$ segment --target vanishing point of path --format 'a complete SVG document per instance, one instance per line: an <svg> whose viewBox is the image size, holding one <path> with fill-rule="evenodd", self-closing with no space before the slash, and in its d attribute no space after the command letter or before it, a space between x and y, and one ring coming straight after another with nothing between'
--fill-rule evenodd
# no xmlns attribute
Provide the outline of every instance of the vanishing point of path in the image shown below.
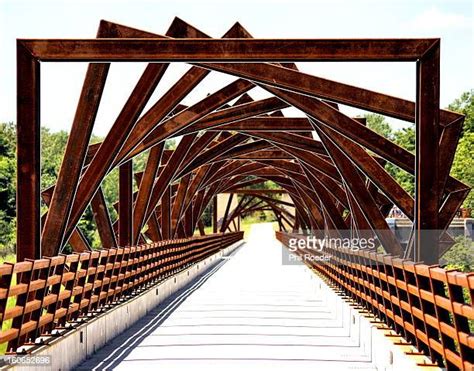
<svg viewBox="0 0 474 371"><path fill-rule="evenodd" d="M101 349L91 358L81 365L80 369L155 370L273 370L329 370L372 369L370 349L362 349L357 337L352 336L334 307L328 302L320 290L320 280L303 265L282 265L282 246L275 238L271 224L253 224L248 242L205 275L198 278L187 287L162 304L128 330Z"/></svg>

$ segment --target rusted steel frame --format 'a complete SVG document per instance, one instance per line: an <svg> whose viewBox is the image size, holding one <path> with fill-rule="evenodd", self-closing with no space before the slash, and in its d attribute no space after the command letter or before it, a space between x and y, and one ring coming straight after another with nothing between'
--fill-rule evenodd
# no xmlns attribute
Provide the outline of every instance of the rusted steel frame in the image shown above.
<svg viewBox="0 0 474 371"><path fill-rule="evenodd" d="M229 229L230 224L234 219L235 216L239 215L241 209L248 205L253 199L253 197L248 198L244 195L239 201L236 207L232 210L231 210L229 215L227 215L226 219L223 219L222 223L221 230L225 231L228 227ZM233 195L229 196L229 201L231 201L233 197Z"/></svg>
<svg viewBox="0 0 474 371"><path fill-rule="evenodd" d="M148 225L148 229L149 237L155 242L162 240L161 227L157 219L156 213L153 213L149 219L147 225Z"/></svg>
<svg viewBox="0 0 474 371"><path fill-rule="evenodd" d="M347 139L335 131L323 125L318 125L320 130L326 134L327 138L333 142L362 172L366 176L394 203L395 203L410 220L413 220L414 214L414 200L387 172L376 160L359 145ZM315 125L314 121L309 121Z"/></svg>
<svg viewBox="0 0 474 371"><path fill-rule="evenodd" d="M323 230L325 225L323 216L319 207L316 202L316 200L320 200L316 197L314 192L308 193L309 191L300 186L297 182L293 182L294 186L296 189L303 203L308 211L308 215L310 216L310 221L312 229L316 229Z"/></svg>
<svg viewBox="0 0 474 371"><path fill-rule="evenodd" d="M149 153L144 173L139 185L138 192L133 210L133 244L136 245L143 225L143 221L150 201L151 192L158 172L164 147L164 142L152 148Z"/></svg>
<svg viewBox="0 0 474 371"><path fill-rule="evenodd" d="M252 117L216 127L212 127L205 130L219 130L250 132L248 131L257 132L261 131L266 132L285 132L297 133L299 132L306 133L313 130L307 121L307 119L300 117Z"/></svg>
<svg viewBox="0 0 474 371"><path fill-rule="evenodd" d="M347 189L352 195L360 208L366 219L376 234L385 250L394 255L402 255L403 251L399 243L388 226L385 220L381 214L374 200L366 188L363 180L355 167L352 163L342 152L326 135L317 125L315 128L322 142L339 171L341 176L348 185Z"/></svg>
<svg viewBox="0 0 474 371"><path fill-rule="evenodd" d="M181 216L183 209L184 205L184 201L188 188L191 178L191 174L188 174L180 179L177 193L172 205L171 216L171 236L172 238L176 236L176 232L178 224L181 220Z"/></svg>
<svg viewBox="0 0 474 371"><path fill-rule="evenodd" d="M327 155L325 150L320 141L314 140L301 135L288 132L283 133L281 132L270 132L248 131L246 134L266 140L273 144L283 144L283 145L296 148L300 150L303 150L318 154Z"/></svg>
<svg viewBox="0 0 474 371"><path fill-rule="evenodd" d="M42 234L42 254L46 256L56 255L62 249L64 236L75 194L80 177L96 117L104 88L110 65L109 63L89 64L86 75L64 154L57 180L51 200ZM101 34L100 28L98 36L107 37L108 35Z"/></svg>
<svg viewBox="0 0 474 371"><path fill-rule="evenodd" d="M326 160L313 153L307 151L299 150L293 147L279 144L275 144L275 146L288 153L302 162L307 164L313 169L326 176L330 178L336 182L341 183L341 178L336 168L333 163Z"/></svg>
<svg viewBox="0 0 474 371"><path fill-rule="evenodd" d="M230 194L228 200L224 214L222 220L220 230L220 232L225 232L225 228L227 221L228 216L229 214L230 208L233 198L234 194Z"/></svg>
<svg viewBox="0 0 474 371"><path fill-rule="evenodd" d="M149 204L151 194L156 176L157 176L164 146L164 142L150 149L144 173L139 185L138 193L136 199L133 211L133 245L137 244L138 239L146 212Z"/></svg>
<svg viewBox="0 0 474 371"><path fill-rule="evenodd" d="M267 201L286 206L290 207L294 207L294 205L292 203L277 199L271 198L273 197L266 196L258 192L251 192L251 190L249 190L249 192L245 194L245 195L257 197L264 201L268 202Z"/></svg>
<svg viewBox="0 0 474 371"><path fill-rule="evenodd" d="M212 70L226 73L237 77L246 78L259 83L316 98L320 98L350 106L415 123L415 102L383 94L366 89L337 82L308 74L276 64L264 63L209 63L205 64L199 63L203 67ZM448 126L463 115L446 110L440 110L440 121L442 126Z"/></svg>
<svg viewBox="0 0 474 371"><path fill-rule="evenodd" d="M286 231L286 227L285 229L282 223L280 214L274 210L273 211L274 213L277 219L277 220L279 227L279 231Z"/></svg>
<svg viewBox="0 0 474 371"><path fill-rule="evenodd" d="M246 180L249 178L247 177L243 177L242 181L240 181L226 189L227 192L232 192L235 190L243 190L244 188L245 187L260 184L266 181L266 179L261 178L257 178L250 180Z"/></svg>
<svg viewBox="0 0 474 371"><path fill-rule="evenodd" d="M300 197L298 194L298 198L293 198L293 201L295 204L296 215L299 226L304 231L305 229L309 229L311 226L310 218L307 210L302 201L301 199L300 201Z"/></svg>
<svg viewBox="0 0 474 371"><path fill-rule="evenodd" d="M218 162L210 164L210 168L205 175L198 188L198 191L205 189L211 185L212 183L209 182L216 172L217 172L223 167L225 163L223 162Z"/></svg>
<svg viewBox="0 0 474 371"><path fill-rule="evenodd" d="M93 214L95 220L101 243L102 248L110 248L117 247L117 243L110 216L108 210L103 192L101 186L91 200L91 206Z"/></svg>
<svg viewBox="0 0 474 371"><path fill-rule="evenodd" d="M243 144L237 145L231 149L217 158L217 160L230 159L238 158L243 155L255 153L259 151L268 149L273 147L273 145L267 141L263 140L256 140Z"/></svg>
<svg viewBox="0 0 474 371"><path fill-rule="evenodd" d="M185 158L192 145L196 139L197 134L190 134L183 137L177 147L164 169L161 172L153 188L150 198L149 205L146 212L143 225L145 223L158 204L167 187L175 177L177 170ZM167 238L170 238L169 234Z"/></svg>
<svg viewBox="0 0 474 371"><path fill-rule="evenodd" d="M218 221L217 214L217 196L216 194L213 198L212 213L212 219L213 233L217 233L217 225Z"/></svg>
<svg viewBox="0 0 474 371"><path fill-rule="evenodd" d="M109 61L200 62L259 62L336 61L415 61L423 55L438 39L280 39L251 39L247 40L235 39L174 39L151 38L147 39L69 39L65 40L47 39L20 39L19 41L33 56L42 61L87 61L92 62Z"/></svg>
<svg viewBox="0 0 474 371"><path fill-rule="evenodd" d="M167 185L164 191L161 198L161 218L162 236L165 241L171 239L171 186Z"/></svg>
<svg viewBox="0 0 474 371"><path fill-rule="evenodd" d="M295 162L293 158L292 161L287 160L269 159L258 159L253 161L268 165L277 169L284 171L288 174L296 174L301 175L303 171L301 167L299 162Z"/></svg>
<svg viewBox="0 0 474 371"><path fill-rule="evenodd" d="M263 159L282 160L290 160L294 158L294 157L283 151L279 149L264 149L245 154L236 155L232 158L237 159L259 160Z"/></svg>
<svg viewBox="0 0 474 371"><path fill-rule="evenodd" d="M192 223L193 221L192 227L193 231L195 229L197 224L201 219L202 214L204 210L208 205L210 198L208 199L206 204L204 205L205 198L206 194L206 190L202 190L195 193L191 206L188 208L192 210ZM213 217L212 215L213 221L214 219L214 214L212 210ZM213 229L214 231L214 223L213 225ZM212 233L217 233L217 231L215 232Z"/></svg>
<svg viewBox="0 0 474 371"><path fill-rule="evenodd" d="M208 188L207 191L205 190L198 191L196 196L193 202L193 216L194 230L196 225L196 224L201 218L204 211L208 206L212 199L214 203L214 198L217 197L216 191L220 183L215 183ZM216 225L216 233L218 232L217 223ZM214 231L214 224L213 229Z"/></svg>
<svg viewBox="0 0 474 371"><path fill-rule="evenodd" d="M186 174L190 174L191 171L187 172L184 174L180 175L181 171L200 155L204 151L212 150L216 145L212 145L214 140L219 134L214 132L215 133L209 132L204 132L197 138L191 147L180 165L177 170L178 178ZM225 142L223 141L218 143Z"/></svg>
<svg viewBox="0 0 474 371"><path fill-rule="evenodd" d="M415 218L414 222L415 236L415 259L430 264L437 263L439 258L439 208L441 196L443 191L440 187L442 182L439 176L439 139L440 134L439 121L440 65L440 44L439 40L417 61L417 65L416 140L415 186Z"/></svg>
<svg viewBox="0 0 474 371"><path fill-rule="evenodd" d="M190 162L178 173L177 177L180 177L194 170L199 167L212 161L216 159L223 154L230 150L235 146L247 140L249 138L245 135L236 134L232 135L232 136L200 154ZM195 134L189 134L192 135L197 135Z"/></svg>
<svg viewBox="0 0 474 371"><path fill-rule="evenodd" d="M318 122L335 130L346 137L363 146L407 171L413 171L414 161L414 157L411 153L378 134L370 129L317 99L282 90L277 88L273 88L261 86L266 90L304 112Z"/></svg>
<svg viewBox="0 0 474 371"><path fill-rule="evenodd" d="M182 224L183 233L183 237L192 237L194 234L195 224L192 218L193 218L193 212L192 207L193 209L192 202L187 209L183 211L182 210L181 226ZM199 223L199 221L196 222Z"/></svg>
<svg viewBox="0 0 474 371"><path fill-rule="evenodd" d="M117 155L135 125L135 123L162 77L166 69L167 65L149 64L146 68L132 92L106 138L102 143L97 153L84 173L79 184L67 229L65 241L70 233L79 220L85 208L96 191L105 176L110 170Z"/></svg>
<svg viewBox="0 0 474 371"><path fill-rule="evenodd" d="M461 117L454 121L449 125L441 128L440 134L438 163L439 167L438 174L439 179L440 201L441 202L446 189L446 185L453 162L464 121L464 117ZM440 120L441 118L441 109L440 111Z"/></svg>
<svg viewBox="0 0 474 371"><path fill-rule="evenodd" d="M414 173L414 162L415 157L409 152L398 146L376 133L346 116L335 109L324 103L312 98L276 88L272 88L261 85L261 87L308 114L321 123L328 126L346 136L352 140L366 147L379 155L412 174ZM449 176L447 184L447 191L453 188L453 180Z"/></svg>
<svg viewBox="0 0 474 371"><path fill-rule="evenodd" d="M227 191L229 190L229 189L236 186L236 185L249 179L249 176L245 175L225 176L225 175L220 179L224 180L219 188L219 193L232 193ZM262 179L261 179L262 182L266 180Z"/></svg>
<svg viewBox="0 0 474 371"><path fill-rule="evenodd" d="M265 166L261 164L247 164L240 162L235 162L231 162L226 164L213 174L212 174L205 180L204 184L209 185L225 177L230 177L234 175L245 175L246 172L252 172Z"/></svg>
<svg viewBox="0 0 474 371"><path fill-rule="evenodd" d="M277 211L280 216L280 218L284 220L291 226L294 224L295 216L289 212L289 211L284 208L277 205L276 203L266 200L266 203L275 211ZM291 222L288 218L289 218L293 219L293 222ZM295 207L294 204L293 207ZM286 216L288 217L287 219Z"/></svg>
<svg viewBox="0 0 474 371"><path fill-rule="evenodd" d="M247 121L252 122L259 115L267 113L277 109L288 107L288 104L275 97L265 99L237 105L211 113L180 132L180 134L188 134L194 131L203 130L234 130L229 128L236 124L238 128L239 123ZM265 122L271 123L277 121L267 118Z"/></svg>
<svg viewBox="0 0 474 371"><path fill-rule="evenodd" d="M76 226L72 233L69 243L72 247L74 252L78 252L91 251L92 249L79 227ZM40 193L44 203L48 206L52 195L54 186L51 186ZM43 226L45 222L46 214L44 214L41 220Z"/></svg>
<svg viewBox="0 0 474 371"><path fill-rule="evenodd" d="M144 116L137 125L136 133L125 146L123 150L119 155L120 160L126 157L129 158L140 153L170 136L179 132L226 103L237 96L253 88L253 84L247 81L240 79L230 84L183 111L161 123L164 117L162 113L168 113L173 109L177 102L181 101L193 88L199 84L210 71L196 67L192 67L155 105L150 111L150 115ZM235 27L232 27L222 38L237 37ZM180 29L179 20L175 19L170 28L174 30ZM201 37L206 38L209 37L196 29L192 31L196 33Z"/></svg>
<svg viewBox="0 0 474 371"><path fill-rule="evenodd" d="M325 189L314 174L307 167L307 165L302 165L304 173L308 179L310 184L317 196L321 202L322 209L326 212L326 214L331 220L333 225L338 229L343 230L347 228L347 226L341 214L339 214L335 206L334 199L330 193Z"/></svg>
<svg viewBox="0 0 474 371"><path fill-rule="evenodd" d="M120 247L133 246L133 167L132 160L131 160L119 166L119 217L118 221L119 233L118 243Z"/></svg>
<svg viewBox="0 0 474 371"><path fill-rule="evenodd" d="M274 194L286 194L287 192L286 190L282 189L247 189L241 188L241 186L237 184L237 185L231 187L237 187L228 190L225 192L221 192L224 193L230 193L245 194L250 193L267 195ZM258 179L259 183L265 181L265 179Z"/></svg>
<svg viewBox="0 0 474 371"><path fill-rule="evenodd" d="M308 178L304 175L303 170L299 169L299 172L289 171L284 165L280 164L269 164L266 161L256 161L257 163L261 163L267 165L267 169L258 171L255 175L262 175L266 174L265 171L272 171L271 168L283 175L293 179L293 180L298 182L301 185L311 190L311 186L308 182Z"/></svg>
<svg viewBox="0 0 474 371"><path fill-rule="evenodd" d="M166 139L171 136L178 134L187 127L192 125L194 121L198 120L213 111L227 102L237 97L243 92L252 89L254 84L245 80L239 79L210 95L186 110L156 126L154 130L150 132L146 139L142 142L131 152L127 158L133 157L154 145Z"/></svg>
<svg viewBox="0 0 474 371"><path fill-rule="evenodd" d="M124 145L115 162L118 163L144 151L153 145L147 146L142 144L150 134L154 128L158 126L168 115L173 110L177 103L186 97L208 74L201 69L195 68L191 68L182 78L178 80L176 84L166 92L164 96L153 105L138 121L132 134ZM159 144L157 142L153 144Z"/></svg>
<svg viewBox="0 0 474 371"><path fill-rule="evenodd" d="M21 42L17 42L17 176L17 191L16 195L17 227L16 241L17 261L22 261L27 258L31 259L40 258L42 253L40 238L41 234L40 179L41 170L40 137L40 65L38 60L23 46Z"/></svg>
<svg viewBox="0 0 474 371"><path fill-rule="evenodd" d="M255 175L259 176L262 175L282 175L282 173L276 170L269 168L262 164L254 163L244 163L242 166L238 167L226 174L225 173L226 177L236 176ZM221 175L222 171L216 175L210 180L214 182L218 175Z"/></svg>
<svg viewBox="0 0 474 371"><path fill-rule="evenodd" d="M454 218L457 211L469 193L471 188L467 187L458 191L450 192L444 201L440 209L439 218L439 229L442 234L442 236L446 235L446 231L449 226ZM448 251L452 244L446 246L440 245L439 254L439 258Z"/></svg>
<svg viewBox="0 0 474 371"><path fill-rule="evenodd" d="M207 76L209 72L199 68L194 67L187 71L177 83L171 88L137 121L133 131L126 140L114 162L115 165L122 161L133 149L137 145L149 134L151 130L170 114L177 110L180 101L186 96ZM128 37L154 37L164 38L165 36L151 34L132 28L107 22L108 25L115 28ZM181 28L177 22L173 21L167 32L167 36L179 36ZM202 32L199 37L207 37Z"/></svg>
<svg viewBox="0 0 474 371"><path fill-rule="evenodd" d="M367 220L358 204L349 190L346 189L351 185L345 184L344 183L344 187L346 191L348 204L348 208L350 212L351 220L355 225L356 228L355 231L359 236L361 231L372 231L372 227ZM353 228L351 232L354 232Z"/></svg>
<svg viewBox="0 0 474 371"><path fill-rule="evenodd" d="M239 216L243 216L242 217L248 214L257 210L258 209L259 211L262 207L260 206L265 203L264 202L263 200L258 200L255 204L249 205L248 204L253 201L254 198L252 197L253 198L249 198L249 202L243 207L239 210L239 212L234 214L233 217Z"/></svg>
<svg viewBox="0 0 474 371"><path fill-rule="evenodd" d="M198 225L199 231L201 236L205 236L206 235L205 232L205 228L203 223L202 220L200 220L198 221Z"/></svg>
<svg viewBox="0 0 474 371"><path fill-rule="evenodd" d="M192 206L193 199L196 193L203 181L205 177L211 170L211 165L204 165L195 172L191 182L187 190L185 198L183 202L183 207L180 214L179 219L183 213L185 213L189 207L193 207Z"/></svg>

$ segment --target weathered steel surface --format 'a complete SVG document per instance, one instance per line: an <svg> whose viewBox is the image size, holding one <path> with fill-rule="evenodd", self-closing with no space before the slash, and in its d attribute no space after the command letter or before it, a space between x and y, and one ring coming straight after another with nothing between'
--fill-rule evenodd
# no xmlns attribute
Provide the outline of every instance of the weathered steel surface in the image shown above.
<svg viewBox="0 0 474 371"><path fill-rule="evenodd" d="M281 230L312 230L316 233L358 234L361 229L377 236L384 250L396 256L408 256L428 264L436 263L454 242L446 230L470 188L448 175L464 120L462 115L439 109L439 39L414 39L266 40L256 39L237 22L221 39L214 39L176 17L164 36L104 21L100 23L98 38L87 40L17 40L18 88L18 260L59 256L68 241L77 253L91 248L77 226L87 207L91 205L103 248L124 248L146 242L154 243L175 238L191 238L195 233L206 234L202 216L212 203L214 233L238 230L241 217L255 211L272 211ZM43 193L48 209L41 228L40 201L40 136L39 106L40 61L93 61L88 70L57 183ZM412 61L417 63L417 88L416 103L299 72L294 61ZM110 63L116 61L150 61L103 142L88 145ZM101 284L92 290L74 295L74 306L88 300L87 307L80 307L75 315L95 309L107 301L102 297L92 301L96 295L131 283L131 277L121 276L121 261L135 259L131 269L137 269L138 249L125 256L92 252L79 266L86 268L100 263L111 267L116 281L104 281L104 272L77 277L79 286ZM339 105L346 105L415 123L417 132L416 154L411 153L368 128L364 119L349 117L339 110ZM392 205L397 205L414 224L415 245L404 249L384 221ZM237 79L190 105L181 103L213 70L233 76ZM192 67L145 112L145 108L171 62L187 61ZM113 205L119 213L118 221L111 220L100 186L104 179L115 168L120 168L119 199ZM411 197L384 169L388 162L415 176L416 196ZM40 320L39 308L15 316L14 326ZM133 175L132 158L149 150L146 170ZM217 220L217 194L227 192L231 194L223 219ZM265 90L273 96L255 102L248 92L256 86ZM267 181L273 182L280 188L275 192L252 190ZM285 117L286 107L296 107L308 117ZM182 137L176 149L166 149L166 140ZM24 333L11 338L15 347L26 339ZM20 296L18 303L24 308L29 297ZM232 195L238 194L237 207L231 208ZM44 276L49 268L41 266L36 274ZM429 354L436 359L437 350L428 345ZM390 305L392 298L382 298L383 305ZM390 324L397 330L401 325L394 319ZM26 275L17 282L36 280ZM38 335L37 326L26 333ZM275 193L283 194L288 200L280 200Z"/></svg>

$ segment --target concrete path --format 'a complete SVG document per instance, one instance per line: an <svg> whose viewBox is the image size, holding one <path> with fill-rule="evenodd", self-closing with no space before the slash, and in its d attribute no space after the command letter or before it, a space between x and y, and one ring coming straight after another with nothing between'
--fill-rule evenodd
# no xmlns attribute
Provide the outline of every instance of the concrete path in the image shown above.
<svg viewBox="0 0 474 371"><path fill-rule="evenodd" d="M162 305L83 364L79 369L156 370L273 370L372 370L371 351L349 327L350 319L345 319L337 305L325 296L318 278L305 267L281 265L282 246L275 240L271 224L257 224L252 227L249 242L207 275L203 277Z"/></svg>

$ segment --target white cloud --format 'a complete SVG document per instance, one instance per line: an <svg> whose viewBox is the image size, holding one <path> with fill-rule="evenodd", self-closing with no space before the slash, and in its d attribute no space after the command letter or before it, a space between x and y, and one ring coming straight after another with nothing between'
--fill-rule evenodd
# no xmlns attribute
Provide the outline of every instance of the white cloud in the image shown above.
<svg viewBox="0 0 474 371"><path fill-rule="evenodd" d="M416 30L432 31L450 29L467 29L472 28L473 22L472 18L463 14L453 13L439 10L441 9L434 7L425 11L417 16L416 18L409 22L409 27Z"/></svg>

